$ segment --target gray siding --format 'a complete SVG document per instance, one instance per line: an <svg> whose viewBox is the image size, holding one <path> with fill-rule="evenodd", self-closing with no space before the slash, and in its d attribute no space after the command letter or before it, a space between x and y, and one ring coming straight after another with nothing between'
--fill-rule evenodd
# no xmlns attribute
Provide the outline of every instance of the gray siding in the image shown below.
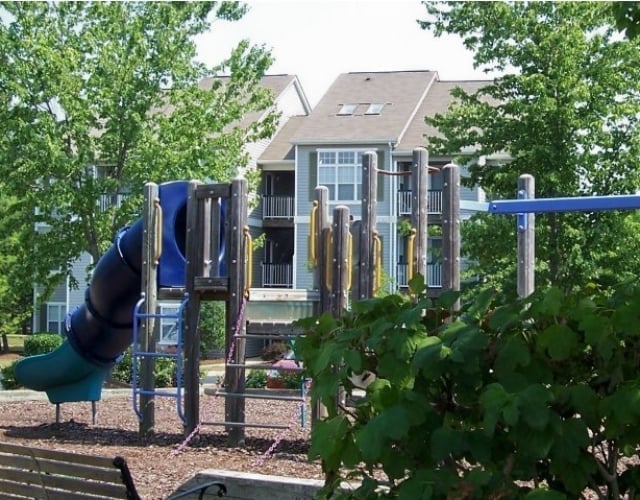
<svg viewBox="0 0 640 500"><path fill-rule="evenodd" d="M313 289L313 275L309 268L308 251L308 246L309 224L307 223L297 224L296 231L296 244L294 258L294 262L297 274L295 279L294 288L301 289Z"/></svg>
<svg viewBox="0 0 640 500"><path fill-rule="evenodd" d="M261 263L263 259L264 251L264 247L257 248L259 249L254 249L253 253L252 268L252 279L250 287L261 287ZM259 227L250 227L249 232L251 236L254 241L263 233L262 229Z"/></svg>

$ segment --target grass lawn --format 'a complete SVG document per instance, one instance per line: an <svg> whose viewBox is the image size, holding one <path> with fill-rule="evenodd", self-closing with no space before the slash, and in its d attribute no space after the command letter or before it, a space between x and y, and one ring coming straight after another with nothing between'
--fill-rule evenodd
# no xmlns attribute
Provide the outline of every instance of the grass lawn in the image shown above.
<svg viewBox="0 0 640 500"><path fill-rule="evenodd" d="M9 347L10 352L22 352L24 347L24 339L28 336L24 335L7 335Z"/></svg>

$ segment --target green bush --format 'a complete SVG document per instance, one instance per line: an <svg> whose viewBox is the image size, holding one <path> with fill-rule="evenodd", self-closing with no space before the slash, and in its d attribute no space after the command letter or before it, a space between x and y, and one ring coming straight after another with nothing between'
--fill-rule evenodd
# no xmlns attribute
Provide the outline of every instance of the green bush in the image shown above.
<svg viewBox="0 0 640 500"><path fill-rule="evenodd" d="M246 388L265 388L267 381L267 372L264 370L260 370L254 369L247 372L245 384Z"/></svg>
<svg viewBox="0 0 640 500"><path fill-rule="evenodd" d="M25 338L24 343L24 357L49 353L58 348L64 341L63 337L57 334L51 333L38 333ZM15 375L15 367L19 360L17 360L12 363L0 369L0 373L2 377L1 384L5 390L11 390L23 387L17 381Z"/></svg>
<svg viewBox="0 0 640 500"><path fill-rule="evenodd" d="M606 291L589 284L583 290L567 295L555 288L540 290L525 299L503 297L491 291L481 292L457 312L449 312L459 294L445 291L436 301L428 298L420 276L410 282L411 293L354 302L339 320L327 314L298 322L307 332L294 346L314 382L311 388L312 404L321 401L329 414L313 426L309 459L321 459L326 476L323 494L331 498L342 479L362 479L362 483L350 498L639 498L640 472L632 458L640 447L640 286L628 282ZM337 398L340 386L349 398L355 390L349 376L373 372L376 377L354 409L340 409Z"/></svg>
<svg viewBox="0 0 640 500"><path fill-rule="evenodd" d="M282 371L279 378L283 379L284 381L285 388L294 389L300 389L304 379L304 376L302 372L292 371Z"/></svg>
<svg viewBox="0 0 640 500"><path fill-rule="evenodd" d="M24 357L48 353L55 350L63 343L64 339L61 335L53 333L38 333L25 338L24 343Z"/></svg>
<svg viewBox="0 0 640 500"><path fill-rule="evenodd" d="M199 322L200 338L200 350L202 354L214 351L225 351L225 333L226 329L225 308L225 303L220 301L209 301L202 303Z"/></svg>
<svg viewBox="0 0 640 500"><path fill-rule="evenodd" d="M21 386L17 381L15 375L15 367L18 361L19 360L15 360L9 365L0 368L0 372L1 378L0 382L5 390L11 390L20 388Z"/></svg>
<svg viewBox="0 0 640 500"><path fill-rule="evenodd" d="M169 358L157 358L155 361L154 373L155 387L172 387L177 385L177 369L176 360ZM124 353L121 360L114 366L112 373L114 379L128 384L132 384L133 376L133 364L132 349L128 348ZM140 370L138 367L138 374L140 374Z"/></svg>

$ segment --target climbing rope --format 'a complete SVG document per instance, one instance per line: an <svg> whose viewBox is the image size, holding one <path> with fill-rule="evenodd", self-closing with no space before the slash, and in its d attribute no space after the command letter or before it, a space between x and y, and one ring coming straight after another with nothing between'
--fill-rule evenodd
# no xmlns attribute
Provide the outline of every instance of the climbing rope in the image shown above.
<svg viewBox="0 0 640 500"><path fill-rule="evenodd" d="M232 363L235 350L236 343L246 311L247 301L248 303L247 296L243 293L241 305L234 326L232 339L229 352L226 358L226 363L228 364ZM194 429L176 449L171 452L170 456L175 456L181 453L188 445L191 441L200 431L202 427L203 420L201 419ZM225 376L224 374L218 382L218 386L213 396L215 399L220 391L224 386Z"/></svg>

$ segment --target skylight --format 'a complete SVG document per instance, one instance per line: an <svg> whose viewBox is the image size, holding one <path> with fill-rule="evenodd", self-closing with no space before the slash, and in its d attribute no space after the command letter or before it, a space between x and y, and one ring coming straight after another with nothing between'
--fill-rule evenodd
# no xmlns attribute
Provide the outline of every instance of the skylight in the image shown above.
<svg viewBox="0 0 640 500"><path fill-rule="evenodd" d="M384 106L384 103L371 103L365 113L367 115L380 115Z"/></svg>
<svg viewBox="0 0 640 500"><path fill-rule="evenodd" d="M348 104L343 104L339 112L338 111L338 115L353 115L358 105L359 104L350 103L346 103Z"/></svg>

